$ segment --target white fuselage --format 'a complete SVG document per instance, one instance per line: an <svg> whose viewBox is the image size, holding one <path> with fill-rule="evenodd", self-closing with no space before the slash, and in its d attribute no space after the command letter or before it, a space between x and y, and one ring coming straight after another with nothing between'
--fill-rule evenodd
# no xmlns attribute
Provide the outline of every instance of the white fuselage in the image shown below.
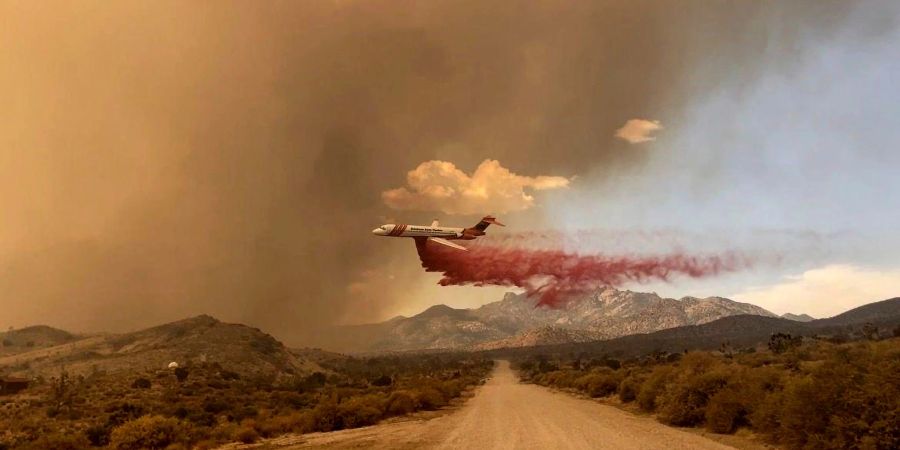
<svg viewBox="0 0 900 450"><path fill-rule="evenodd" d="M415 225L395 224L387 224L374 229L372 233L379 236L402 237L431 237L449 239L455 239L462 238L464 234L464 228Z"/></svg>

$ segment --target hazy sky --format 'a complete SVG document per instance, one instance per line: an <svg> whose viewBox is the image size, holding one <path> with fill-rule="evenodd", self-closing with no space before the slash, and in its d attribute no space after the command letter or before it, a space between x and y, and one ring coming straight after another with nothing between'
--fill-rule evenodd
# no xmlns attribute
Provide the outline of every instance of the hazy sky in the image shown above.
<svg viewBox="0 0 900 450"><path fill-rule="evenodd" d="M0 311L0 326L45 323L79 331L124 331L202 313L257 326L293 343L306 342L322 324L373 321L416 312L436 302L468 307L499 298L503 288L437 287L438 275L422 273L412 243L375 237L368 231L386 221L472 225L488 207L509 225L498 234L538 229L603 231L585 247L626 251L732 247L780 254L779 263L719 279L632 287L668 295L727 295L781 312L829 315L855 305L900 294L900 201L898 105L900 101L900 9L894 1L676 1L536 1L104 2L0 2ZM632 250L616 235L647 231Z"/></svg>

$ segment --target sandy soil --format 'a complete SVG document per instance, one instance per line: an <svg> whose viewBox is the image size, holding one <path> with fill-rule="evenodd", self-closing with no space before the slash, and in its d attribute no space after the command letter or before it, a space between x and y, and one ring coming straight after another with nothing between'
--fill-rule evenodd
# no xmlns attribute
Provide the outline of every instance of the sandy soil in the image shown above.
<svg viewBox="0 0 900 450"><path fill-rule="evenodd" d="M463 449L726 449L733 448L700 435L665 426L648 417L635 416L617 408L532 385L519 383L508 362L502 361L497 364L493 377L461 407L436 417L405 420L357 429L284 437L264 442L264 448L320 448Z"/></svg>

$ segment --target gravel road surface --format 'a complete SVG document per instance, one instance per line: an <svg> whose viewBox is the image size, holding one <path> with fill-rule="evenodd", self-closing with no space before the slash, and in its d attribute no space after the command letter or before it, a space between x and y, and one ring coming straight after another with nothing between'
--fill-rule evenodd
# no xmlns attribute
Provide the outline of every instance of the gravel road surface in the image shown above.
<svg viewBox="0 0 900 450"><path fill-rule="evenodd" d="M529 384L521 384L507 362L499 361L491 379L460 408L433 418L401 421L362 428L328 433L318 433L282 438L267 443L274 447L297 449L308 448L479 449L726 449L734 448L696 434L665 426L648 417L640 417L610 406Z"/></svg>

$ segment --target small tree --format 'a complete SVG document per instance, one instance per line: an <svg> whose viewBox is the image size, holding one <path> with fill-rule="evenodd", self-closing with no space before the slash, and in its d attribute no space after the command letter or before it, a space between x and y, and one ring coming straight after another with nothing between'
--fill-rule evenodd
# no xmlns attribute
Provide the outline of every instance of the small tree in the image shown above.
<svg viewBox="0 0 900 450"><path fill-rule="evenodd" d="M730 341L726 340L720 344L720 348L719 350L727 359L732 359L735 351L733 346L731 345Z"/></svg>
<svg viewBox="0 0 900 450"><path fill-rule="evenodd" d="M178 367L174 369L174 373L176 377L176 379L180 382L182 382L186 380L189 374L189 372L187 368L182 367Z"/></svg>
<svg viewBox="0 0 900 450"><path fill-rule="evenodd" d="M386 386L390 386L393 382L392 378L390 376L386 375L380 375L382 376L378 377L371 382L372 385L381 387Z"/></svg>
<svg viewBox="0 0 900 450"><path fill-rule="evenodd" d="M879 339L879 332L878 327L870 322L863 324L862 333L864 338L871 341L875 341Z"/></svg>
<svg viewBox="0 0 900 450"><path fill-rule="evenodd" d="M802 342L802 337L799 336L795 337L788 333L776 333L771 336L767 347L774 353L781 354L791 349L799 346Z"/></svg>

